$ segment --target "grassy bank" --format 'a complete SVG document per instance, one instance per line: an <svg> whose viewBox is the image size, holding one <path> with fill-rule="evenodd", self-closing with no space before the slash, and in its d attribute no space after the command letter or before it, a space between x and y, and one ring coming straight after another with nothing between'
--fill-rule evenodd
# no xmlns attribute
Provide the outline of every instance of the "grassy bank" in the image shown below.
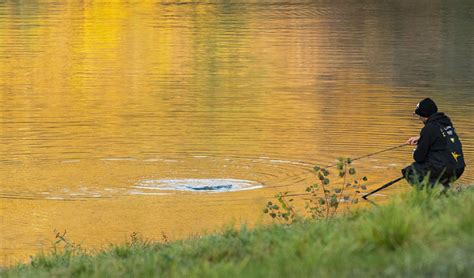
<svg viewBox="0 0 474 278"><path fill-rule="evenodd" d="M227 230L219 234L198 239L167 243L148 243L135 238L130 243L113 247L96 255L88 255L74 247L69 247L65 252L35 257L31 264L16 266L2 271L1 277L36 277L69 276L97 277L122 276L147 277L151 276L182 277L220 277L231 276L270 277L329 276L334 277L363 276L378 277L382 276L399 277L413 276L434 277L473 277L474 270L474 190L467 189L460 193L452 193L447 197L434 197L424 191L414 191L400 197L383 206L355 212L325 221L302 221L289 226L275 225L253 229Z"/></svg>

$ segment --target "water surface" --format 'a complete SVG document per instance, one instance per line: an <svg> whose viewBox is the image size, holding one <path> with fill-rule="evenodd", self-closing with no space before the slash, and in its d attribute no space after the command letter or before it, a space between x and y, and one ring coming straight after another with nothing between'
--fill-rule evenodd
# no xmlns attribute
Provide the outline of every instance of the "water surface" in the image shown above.
<svg viewBox="0 0 474 278"><path fill-rule="evenodd" d="M339 156L356 157L401 144L409 137L417 134L421 126L410 114L420 99L430 95L452 119L463 141L467 163L471 163L474 155L474 69L474 5L472 1L382 1L354 1L205 3L141 1L135 4L127 1L70 3L51 1L2 1L0 7L0 259L3 264L27 260L29 255L51 247L55 230L68 230L68 238L88 248L100 248L109 243L124 242L133 231L153 240L160 240L163 233L173 240L213 231L228 223L253 225L266 220L260 212L266 200L281 190L300 192L315 180L310 171L313 164L329 165ZM411 147L406 147L357 161L356 167L369 176L369 187L373 188L399 175L399 169L411 162ZM142 186L144 181L203 180L241 180L264 186L250 190L217 193L151 190ZM384 191L387 195L408 188L404 182ZM474 182L474 173L468 168L460 183Z"/></svg>

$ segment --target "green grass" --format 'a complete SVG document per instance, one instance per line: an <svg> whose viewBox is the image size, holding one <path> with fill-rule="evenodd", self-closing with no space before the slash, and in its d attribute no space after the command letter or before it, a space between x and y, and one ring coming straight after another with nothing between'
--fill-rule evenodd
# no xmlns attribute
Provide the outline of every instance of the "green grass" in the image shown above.
<svg viewBox="0 0 474 278"><path fill-rule="evenodd" d="M228 229L218 234L190 240L167 243L151 243L134 239L129 243L112 247L98 254L90 255L73 248L47 255L41 255L34 258L31 264L15 266L0 272L1 277L53 277L57 276L100 277L126 276L131 277L236 277L367 277L474 277L474 190L467 189L460 193L452 193L447 197L438 197L423 191L414 191L399 197L394 197L392 201L382 206L354 212L325 221L301 221L289 226L276 225L260 227L250 230L244 227L239 230Z"/></svg>

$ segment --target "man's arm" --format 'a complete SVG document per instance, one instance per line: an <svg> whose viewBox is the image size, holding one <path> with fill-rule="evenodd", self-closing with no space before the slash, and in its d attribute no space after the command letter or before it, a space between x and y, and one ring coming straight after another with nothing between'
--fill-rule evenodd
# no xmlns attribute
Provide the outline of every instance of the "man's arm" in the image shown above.
<svg viewBox="0 0 474 278"><path fill-rule="evenodd" d="M409 138L406 142L407 145L417 145L418 142L420 138L420 136L417 136Z"/></svg>
<svg viewBox="0 0 474 278"><path fill-rule="evenodd" d="M425 126L421 131L419 140L418 140L416 149L413 155L413 157L415 161L420 163L425 162L428 153L430 149L430 147L434 139L433 135L432 134L430 126Z"/></svg>

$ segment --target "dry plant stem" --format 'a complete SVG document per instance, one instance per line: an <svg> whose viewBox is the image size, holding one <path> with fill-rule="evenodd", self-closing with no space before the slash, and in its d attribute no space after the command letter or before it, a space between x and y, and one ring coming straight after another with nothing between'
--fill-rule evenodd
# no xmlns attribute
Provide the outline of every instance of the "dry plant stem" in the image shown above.
<svg viewBox="0 0 474 278"><path fill-rule="evenodd" d="M284 224L280 218L276 217L276 218L281 225Z"/></svg>
<svg viewBox="0 0 474 278"><path fill-rule="evenodd" d="M337 204L333 213L333 215L336 215L337 210L339 206L339 201L342 196L342 195L344 191L345 186L347 178L347 165L345 161L344 164L344 177L342 185L341 191L337 199Z"/></svg>
<svg viewBox="0 0 474 278"><path fill-rule="evenodd" d="M356 189L354 193L352 198L351 199L351 200L355 200L355 198L356 198L359 191L359 190Z"/></svg>
<svg viewBox="0 0 474 278"><path fill-rule="evenodd" d="M68 241L65 237L65 236L67 232L66 229L62 235L61 234L60 232L56 232L56 239L58 239L56 243L63 242L64 242L66 246L74 246L74 244Z"/></svg>
<svg viewBox="0 0 474 278"><path fill-rule="evenodd" d="M286 201L285 196L280 196L282 204L286 207L289 212L290 210L293 215L296 215L296 213L293 207L293 206L290 205L289 202ZM292 221L287 224L291 224L293 221L294 220L290 220Z"/></svg>
<svg viewBox="0 0 474 278"><path fill-rule="evenodd" d="M329 206L327 194L328 194L325 187L324 182L325 181L321 181L321 183L323 190L326 206L326 217L324 218L328 219L329 218L330 206Z"/></svg>
<svg viewBox="0 0 474 278"><path fill-rule="evenodd" d="M286 206L288 207L289 211L291 211L292 214L296 214L296 211L295 213L294 208L287 203L286 200L285 200L282 198Z"/></svg>

